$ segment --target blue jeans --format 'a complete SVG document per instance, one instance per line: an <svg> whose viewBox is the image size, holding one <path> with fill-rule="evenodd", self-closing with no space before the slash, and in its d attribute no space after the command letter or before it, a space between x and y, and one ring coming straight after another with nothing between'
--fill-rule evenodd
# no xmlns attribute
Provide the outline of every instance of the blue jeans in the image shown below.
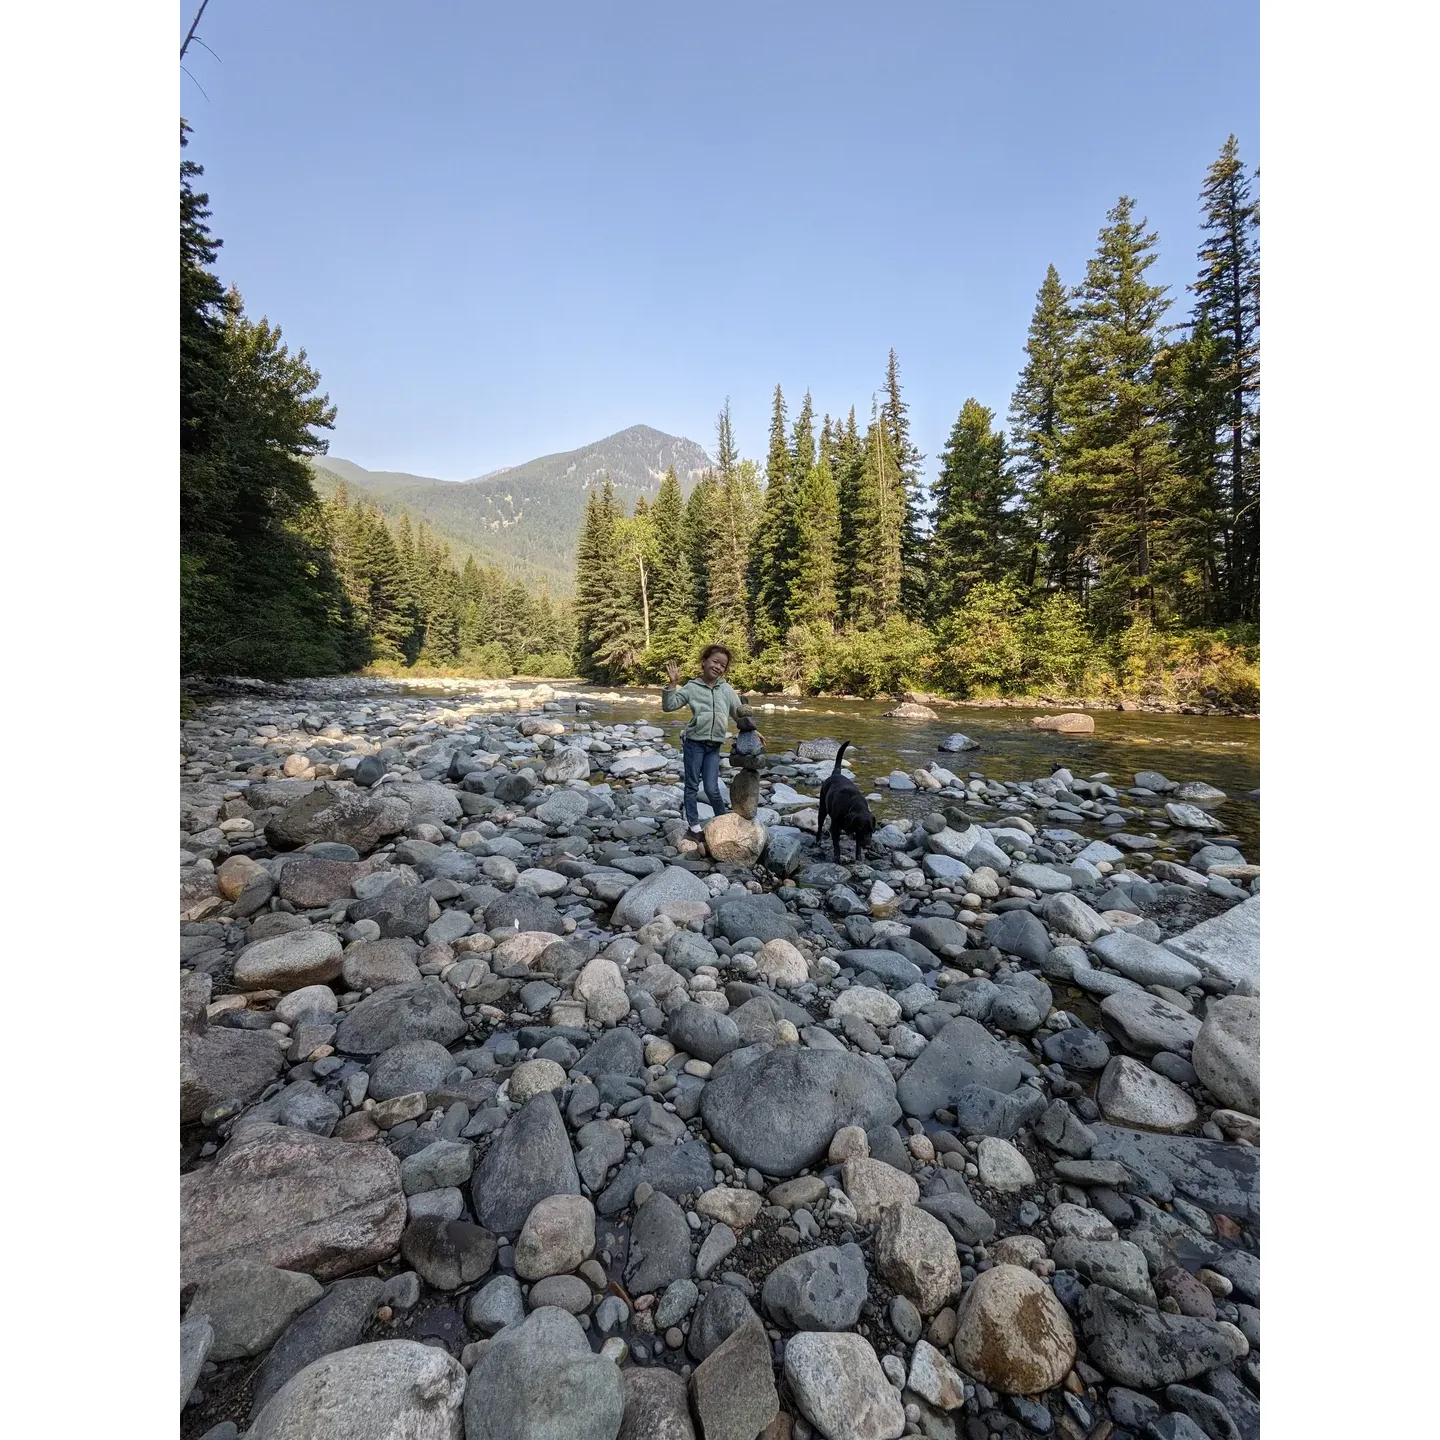
<svg viewBox="0 0 1440 1440"><path fill-rule="evenodd" d="M717 815L727 813L729 808L721 791L719 777L720 742L701 742L686 737L682 745L684 786L683 800L685 821L691 826L698 825L697 797L702 781L707 799Z"/></svg>

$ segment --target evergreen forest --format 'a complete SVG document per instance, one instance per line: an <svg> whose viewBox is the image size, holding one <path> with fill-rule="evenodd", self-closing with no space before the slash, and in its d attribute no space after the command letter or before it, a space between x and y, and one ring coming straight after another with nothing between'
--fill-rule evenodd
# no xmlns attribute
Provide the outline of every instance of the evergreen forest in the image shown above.
<svg viewBox="0 0 1440 1440"><path fill-rule="evenodd" d="M718 640L733 650L732 677L747 688L870 695L925 688L961 697L1014 696L1129 697L1254 709L1259 695L1259 213L1256 183L1231 135L1203 178L1198 266L1183 309L1151 276L1160 240L1124 195L1106 215L1092 259L1071 285L1051 265L1040 284L1008 413L1003 420L973 397L963 400L927 485L893 351L867 413L817 414L808 390L793 414L779 385L774 390L764 467L736 456L728 401L717 420L716 462L685 501L673 473L627 516L608 486L590 494L578 549L575 603L578 669L590 679L657 681L671 659L691 668L700 646Z"/></svg>
<svg viewBox="0 0 1440 1440"><path fill-rule="evenodd" d="M689 672L702 645L720 640L733 650L732 679L751 690L870 695L923 689L959 696L1123 697L1255 709L1259 692L1259 183L1230 136L1202 179L1199 255L1183 304L1150 277L1160 242L1129 197L1107 213L1092 258L1070 284L1051 266L1041 281L1007 415L965 398L927 481L892 349L873 398L818 417L808 391L794 408L776 385L763 464L738 455L728 400L718 416L714 462L686 498L674 470L627 514L609 481L588 491L571 603L468 557L462 567L429 529L340 487L326 500L314 491L310 460L325 453L336 413L303 349L290 350L277 324L248 316L238 290L221 284L200 167L182 155L180 209L181 671L279 678L347 672L581 676L610 684L659 681L672 659Z"/></svg>
<svg viewBox="0 0 1440 1440"><path fill-rule="evenodd" d="M441 673L452 670L478 676L573 674L574 631L569 609L470 557L458 568L425 526L383 516L373 504L350 499L343 486L327 501L316 496L307 458L324 454L336 413L303 349L291 353L278 326L247 316L239 291L222 286L214 268L221 242L209 232L208 196L194 187L203 171L192 161L182 159L180 203L180 319L181 667L184 674L236 674L273 679L354 671Z"/></svg>

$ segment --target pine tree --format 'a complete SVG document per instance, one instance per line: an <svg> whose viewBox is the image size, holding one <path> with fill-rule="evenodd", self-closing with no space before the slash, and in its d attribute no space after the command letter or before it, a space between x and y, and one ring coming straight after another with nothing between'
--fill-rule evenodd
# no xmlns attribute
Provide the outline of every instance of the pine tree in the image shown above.
<svg viewBox="0 0 1440 1440"><path fill-rule="evenodd" d="M838 616L835 581L838 532L838 497L830 461L823 448L819 460L806 470L795 496L796 532L797 539L794 594L791 615L792 623L834 629Z"/></svg>
<svg viewBox="0 0 1440 1440"><path fill-rule="evenodd" d="M781 387L776 384L773 400L763 506L751 558L751 592L754 597L752 623L757 648L763 649L777 641L788 627L788 614L795 553L793 498L791 487L792 459L786 436L786 408Z"/></svg>
<svg viewBox="0 0 1440 1440"><path fill-rule="evenodd" d="M892 347L888 352L882 420L886 426L890 453L897 469L903 500L901 543L901 604L906 614L917 615L924 613L929 588L925 553L929 526L929 505L922 478L923 456L911 439L907 404L902 397L896 353Z"/></svg>
<svg viewBox="0 0 1440 1440"><path fill-rule="evenodd" d="M683 543L692 582L690 617L697 622L703 619L709 610L710 582L718 485L713 471L707 471L701 477L685 504L683 527Z"/></svg>
<svg viewBox="0 0 1440 1440"><path fill-rule="evenodd" d="M866 434L853 504L850 585L850 621L863 628L878 628L900 611L903 574L903 547L906 506L905 492L891 444L893 429L882 409L872 422Z"/></svg>
<svg viewBox="0 0 1440 1440"><path fill-rule="evenodd" d="M1055 589L1074 589L1077 583L1070 572L1079 538L1074 517L1064 509L1053 483L1058 470L1060 443L1059 398L1065 364L1072 344L1075 322L1068 297L1057 270L1051 264L1038 293L1025 348L1026 362L1012 398L1009 416L1012 437L1014 473L1025 510L1036 537L1023 573L1027 585L1034 585L1043 572L1046 583Z"/></svg>
<svg viewBox="0 0 1440 1440"><path fill-rule="evenodd" d="M730 403L727 399L716 423L716 464L707 549L709 576L705 617L720 640L742 654L749 646L749 602L746 589L750 573L750 557L756 549L756 527L760 504L760 489L753 464L737 456L730 416Z"/></svg>
<svg viewBox="0 0 1440 1440"><path fill-rule="evenodd" d="M837 609L842 623L855 623L860 605L860 577L864 564L864 551L868 541L862 526L862 494L864 490L864 448L858 433L855 412L852 405L843 428L837 427L832 464L837 492L838 524L836 564Z"/></svg>
<svg viewBox="0 0 1440 1440"><path fill-rule="evenodd" d="M582 675L598 679L610 679L606 656L612 652L614 640L624 626L624 604L617 585L619 562L617 529L618 511L613 486L607 475L601 492L590 491L577 554L576 591L574 605L577 629L577 659Z"/></svg>
<svg viewBox="0 0 1440 1440"><path fill-rule="evenodd" d="M683 646L692 628L691 608L694 600L694 583L686 541L685 525L686 509L673 465L667 471L650 514L654 538L654 569L651 604L655 643L669 654L677 637Z"/></svg>
<svg viewBox="0 0 1440 1440"><path fill-rule="evenodd" d="M931 550L932 613L939 617L961 606L974 585L1015 577L1016 516L1012 508L1016 485L1007 470L1005 436L993 427L993 412L969 397L956 420L941 458L941 469L935 485L935 527Z"/></svg>
<svg viewBox="0 0 1440 1440"><path fill-rule="evenodd" d="M1259 618L1259 305L1258 206L1233 133L1207 171L1201 194L1204 239L1199 250L1200 275L1190 288L1195 296L1194 323L1206 325L1214 343L1210 380L1218 395L1218 423L1215 430L1216 478L1223 505L1222 534L1226 618L1252 620Z"/></svg>
<svg viewBox="0 0 1440 1440"><path fill-rule="evenodd" d="M1096 253L1077 292L1077 335L1060 394L1061 464L1055 487L1062 502L1077 516L1081 531L1082 578L1093 615L1108 629L1130 620L1161 620L1171 597L1163 590L1172 556L1167 548L1168 492L1174 480L1174 459L1166 417L1166 400L1157 363L1165 338L1166 288L1146 282L1158 237L1134 217L1134 201L1123 195L1107 216Z"/></svg>

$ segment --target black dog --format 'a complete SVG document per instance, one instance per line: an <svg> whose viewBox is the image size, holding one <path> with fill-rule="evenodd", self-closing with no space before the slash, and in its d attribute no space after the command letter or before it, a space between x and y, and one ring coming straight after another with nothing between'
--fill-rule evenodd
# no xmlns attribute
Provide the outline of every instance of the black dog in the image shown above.
<svg viewBox="0 0 1440 1440"><path fill-rule="evenodd" d="M870 844L877 823L857 784L842 773L843 755L852 742L846 741L839 748L832 772L822 784L819 799L819 824L817 830L817 845L822 842L827 818L831 824L834 861L840 863L840 845L842 833L850 833L855 843L855 856L857 863Z"/></svg>

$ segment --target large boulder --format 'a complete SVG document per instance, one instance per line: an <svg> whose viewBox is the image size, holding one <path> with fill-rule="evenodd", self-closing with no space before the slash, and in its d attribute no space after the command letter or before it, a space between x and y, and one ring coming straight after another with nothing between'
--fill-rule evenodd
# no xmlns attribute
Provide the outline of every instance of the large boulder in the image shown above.
<svg viewBox="0 0 1440 1440"><path fill-rule="evenodd" d="M1090 1285L1079 1298L1078 1317L1088 1360L1110 1379L1128 1387L1149 1390L1182 1383L1245 1356L1249 1347L1244 1335L1234 1325L1162 1312L1102 1285Z"/></svg>
<svg viewBox="0 0 1440 1440"><path fill-rule="evenodd" d="M908 1297L923 1315L934 1314L954 1300L961 1288L961 1268L955 1242L943 1221L914 1205L899 1204L884 1211L874 1241L876 1268L882 1279L896 1291Z"/></svg>
<svg viewBox="0 0 1440 1440"><path fill-rule="evenodd" d="M624 1401L624 1418L617 1440L696 1440L694 1428L690 1417L686 1383L678 1374L660 1367L643 1368L632 1364L620 1371Z"/></svg>
<svg viewBox="0 0 1440 1440"><path fill-rule="evenodd" d="M1202 1026L1194 1015L1159 997L1137 988L1125 988L1105 997L1100 1008L1107 1028L1120 1039L1125 1048L1137 1054L1152 1055L1160 1051L1180 1053L1190 1050Z"/></svg>
<svg viewBox="0 0 1440 1440"><path fill-rule="evenodd" d="M389 986L364 999L347 1012L338 1026L334 1042L337 1049L345 1054L367 1056L376 1055L409 1041L427 1039L442 1045L451 1043L467 1033L468 1027L457 998L446 986L433 979L416 984Z"/></svg>
<svg viewBox="0 0 1440 1440"><path fill-rule="evenodd" d="M356 1346L381 1301L385 1284L374 1276L340 1279L326 1288L324 1295L291 1323L265 1357L257 1371L250 1411L256 1416L273 1395L291 1378L320 1357Z"/></svg>
<svg viewBox="0 0 1440 1440"><path fill-rule="evenodd" d="M753 819L731 811L712 818L704 827L705 850L716 862L750 866L758 861L765 847L767 830Z"/></svg>
<svg viewBox="0 0 1440 1440"><path fill-rule="evenodd" d="M833 1440L896 1440L905 1431L906 1419L899 1392L889 1381L870 1342L856 1333L801 1332L787 1341L784 1357L785 1376L799 1409L820 1434Z"/></svg>
<svg viewBox="0 0 1440 1440"><path fill-rule="evenodd" d="M987 922L984 932L986 943L1008 954L1016 955L1037 965L1042 963L1053 947L1045 927L1041 920L1027 910L1017 909L996 916Z"/></svg>
<svg viewBox="0 0 1440 1440"><path fill-rule="evenodd" d="M595 1354L576 1317L554 1307L540 1307L521 1324L507 1326L495 1336L471 1372L464 1399L464 1440L615 1440L623 1418L624 1402L619 1368L607 1357Z"/></svg>
<svg viewBox="0 0 1440 1440"><path fill-rule="evenodd" d="M1211 1000L1193 1047L1191 1059L1197 1073L1207 1089L1226 1105L1250 1115L1260 1115L1260 1002L1258 997L1233 995Z"/></svg>
<svg viewBox="0 0 1440 1440"><path fill-rule="evenodd" d="M411 806L389 789L374 792L326 787L316 789L292 802L265 827L265 838L274 850L285 852L316 842L329 841L349 845L362 855L370 853L381 841L400 832L411 824Z"/></svg>
<svg viewBox="0 0 1440 1440"><path fill-rule="evenodd" d="M466 1393L466 1371L445 1350L408 1340L381 1340L323 1356L289 1379L260 1410L245 1440L330 1440L340 1436L356 1440L464 1440L461 1409Z"/></svg>
<svg viewBox="0 0 1440 1440"><path fill-rule="evenodd" d="M423 824L440 825L451 824L463 818L463 810L456 791L438 782L406 782L390 792L408 806L407 829Z"/></svg>
<svg viewBox="0 0 1440 1440"><path fill-rule="evenodd" d="M235 1260L218 1268L203 1279L194 1293L187 1314L208 1317L215 1335L209 1358L219 1361L251 1357L265 1352L297 1316L320 1299L322 1286L309 1275L252 1261Z"/></svg>
<svg viewBox="0 0 1440 1440"><path fill-rule="evenodd" d="M493 1141L474 1172L471 1181L472 1202L481 1224L499 1235L516 1236L535 1206L550 1195L580 1195L580 1183L566 1130L553 1092L545 1091L530 1097Z"/></svg>
<svg viewBox="0 0 1440 1440"><path fill-rule="evenodd" d="M1025 1073L1019 1060L975 1020L962 1016L949 1021L928 1043L898 1082L895 1093L905 1114L927 1120L937 1109L953 1107L960 1092L968 1086L981 1085L1006 1095L1019 1085Z"/></svg>
<svg viewBox="0 0 1440 1440"><path fill-rule="evenodd" d="M1097 1088L1096 1098L1107 1119L1128 1125L1166 1132L1183 1131L1193 1126L1199 1118L1195 1103L1187 1093L1173 1082L1130 1057L1116 1056L1108 1063Z"/></svg>
<svg viewBox="0 0 1440 1440"><path fill-rule="evenodd" d="M1198 968L1185 959L1158 945L1120 929L1088 941L1107 966L1141 985L1160 984L1176 990L1182 990L1199 982L1201 974Z"/></svg>
<svg viewBox="0 0 1440 1440"><path fill-rule="evenodd" d="M313 929L295 931L255 942L244 947L236 960L233 973L234 984L242 990L274 989L286 992L334 980L342 973L343 951L340 940L334 933Z"/></svg>
<svg viewBox="0 0 1440 1440"><path fill-rule="evenodd" d="M1037 729L1061 733L1089 734L1094 732L1095 726L1093 716L1080 712L1067 712L1062 714L1037 716L1032 719L1032 726Z"/></svg>
<svg viewBox="0 0 1440 1440"><path fill-rule="evenodd" d="M751 1317L704 1359L691 1378L691 1397L705 1440L753 1440L773 1422L779 1412L779 1399L774 1380L769 1340L759 1318Z"/></svg>
<svg viewBox="0 0 1440 1440"><path fill-rule="evenodd" d="M253 1101L279 1074L285 1061L285 1043L271 1030L251 1031L214 1026L198 1034L182 1033L180 1049L180 1117L182 1124L198 1120L205 1110L223 1100Z"/></svg>
<svg viewBox="0 0 1440 1440"><path fill-rule="evenodd" d="M838 1331L853 1329L867 1296L868 1280L863 1251L853 1243L841 1247L825 1246L798 1254L776 1266L765 1280L762 1292L763 1309L774 1321L788 1329Z"/></svg>
<svg viewBox="0 0 1440 1440"><path fill-rule="evenodd" d="M383 1148L327 1139L296 1128L256 1123L233 1136L213 1165L181 1176L181 1285L197 1282L231 1260L249 1260L307 1273L325 1281L375 1264L395 1253L405 1223L406 1208L397 1159Z"/></svg>
<svg viewBox="0 0 1440 1440"><path fill-rule="evenodd" d="M1076 1358L1076 1340L1068 1315L1050 1287L1029 1270L1010 1264L998 1264L978 1276L965 1292L958 1307L954 1349L959 1364L970 1375L1001 1393L1035 1395L1061 1383Z"/></svg>
<svg viewBox="0 0 1440 1440"><path fill-rule="evenodd" d="M1196 966L1208 977L1236 986L1244 985L1258 995L1260 987L1260 899L1258 895L1240 903L1223 913L1165 941L1165 948Z"/></svg>
<svg viewBox="0 0 1440 1440"><path fill-rule="evenodd" d="M701 1098L702 1116L714 1139L738 1162L774 1176L790 1176L824 1156L835 1131L848 1124L867 1129L893 1124L901 1116L893 1081L883 1069L846 1050L813 1050L786 1044L707 1083Z"/></svg>
<svg viewBox="0 0 1440 1440"><path fill-rule="evenodd" d="M637 929L653 918L659 910L674 903L688 901L709 903L710 893L703 879L682 867L669 866L646 876L625 891L615 906L612 918L613 925Z"/></svg>

